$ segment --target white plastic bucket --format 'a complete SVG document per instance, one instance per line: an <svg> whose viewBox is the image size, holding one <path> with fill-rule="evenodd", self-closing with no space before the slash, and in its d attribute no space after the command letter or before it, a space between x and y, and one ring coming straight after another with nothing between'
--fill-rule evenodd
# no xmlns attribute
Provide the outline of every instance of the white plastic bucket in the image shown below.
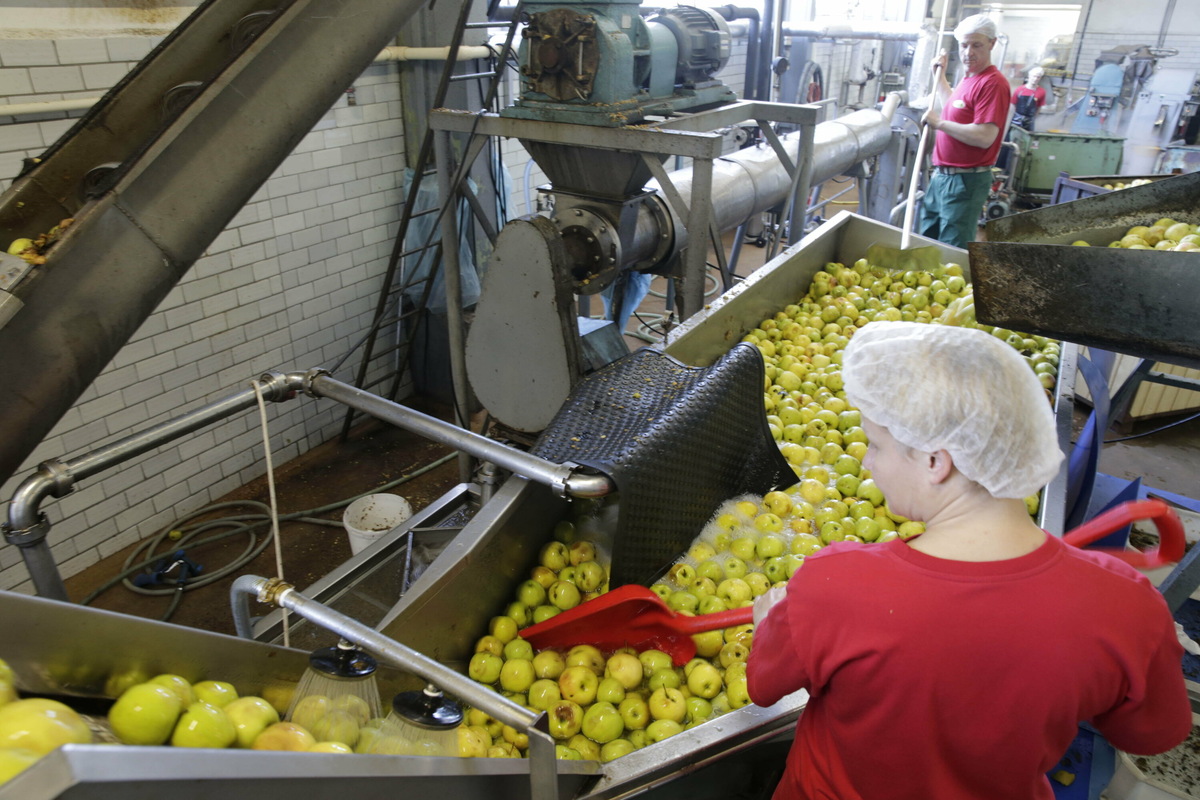
<svg viewBox="0 0 1200 800"><path fill-rule="evenodd" d="M405 498L391 494L372 494L357 499L346 508L343 515L343 524L348 534L352 553L357 554L410 518L412 514L411 506Z"/></svg>

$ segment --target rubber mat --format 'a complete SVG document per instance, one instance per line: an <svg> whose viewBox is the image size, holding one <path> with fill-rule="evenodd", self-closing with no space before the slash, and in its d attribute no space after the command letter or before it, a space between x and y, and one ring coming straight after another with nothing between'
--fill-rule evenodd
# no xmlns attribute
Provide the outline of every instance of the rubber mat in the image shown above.
<svg viewBox="0 0 1200 800"><path fill-rule="evenodd" d="M612 547L611 586L633 583L648 585L686 549L722 502L741 493L764 493L796 482L796 477L771 436L763 407L764 366L756 347L741 342L710 367L690 367L652 348L643 348L587 376L576 387L535 444L531 452L556 463L572 462L601 471L613 480L619 493L618 521Z"/></svg>

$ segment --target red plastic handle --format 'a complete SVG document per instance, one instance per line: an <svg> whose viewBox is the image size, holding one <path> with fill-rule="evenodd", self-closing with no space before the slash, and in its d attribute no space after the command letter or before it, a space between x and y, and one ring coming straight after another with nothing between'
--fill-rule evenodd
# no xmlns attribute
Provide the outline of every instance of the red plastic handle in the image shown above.
<svg viewBox="0 0 1200 800"><path fill-rule="evenodd" d="M699 614L694 616L676 615L675 622L677 629L684 633L693 634L753 623L753 606L744 606L738 608L707 614Z"/></svg>
<svg viewBox="0 0 1200 800"><path fill-rule="evenodd" d="M1173 509L1161 500L1148 499L1125 502L1099 515L1065 534L1063 539L1066 543L1079 547L1092 543L1136 520L1149 519L1153 521L1159 534L1159 544L1153 549L1145 552L1113 548L1099 548L1099 550L1115 556L1138 568L1150 568L1178 562L1184 556L1186 540L1182 522Z"/></svg>

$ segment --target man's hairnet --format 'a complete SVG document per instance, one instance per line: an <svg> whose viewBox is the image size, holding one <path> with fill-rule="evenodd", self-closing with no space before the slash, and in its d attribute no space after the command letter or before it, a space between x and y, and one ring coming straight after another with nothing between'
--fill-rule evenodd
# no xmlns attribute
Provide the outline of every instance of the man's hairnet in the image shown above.
<svg viewBox="0 0 1200 800"><path fill-rule="evenodd" d="M879 321L870 323L856 332L845 349L842 373L847 398L868 420L886 428L898 442L924 452L948 450L957 469L997 498L1023 498L1036 493L1054 477L1064 456L1057 447L1054 417L1040 382L1023 357L1009 345L980 330L936 324Z"/></svg>
<svg viewBox="0 0 1200 800"><path fill-rule="evenodd" d="M976 33L982 34L993 41L998 38L996 23L987 14L977 14L965 18L958 23L953 32L956 39L962 41L966 36Z"/></svg>

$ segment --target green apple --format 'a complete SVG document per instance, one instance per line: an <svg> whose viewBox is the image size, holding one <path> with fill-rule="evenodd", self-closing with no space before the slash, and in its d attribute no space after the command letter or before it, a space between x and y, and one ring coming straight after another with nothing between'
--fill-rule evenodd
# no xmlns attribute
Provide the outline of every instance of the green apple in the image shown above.
<svg viewBox="0 0 1200 800"><path fill-rule="evenodd" d="M501 667L499 678L502 689L508 692L523 693L530 687L536 678L532 662L528 659L519 658L506 660Z"/></svg>
<svg viewBox="0 0 1200 800"><path fill-rule="evenodd" d="M595 646L583 644L572 647L568 652L565 658L566 667L583 666L589 668L598 678L604 674L606 666L606 660L601 651Z"/></svg>
<svg viewBox="0 0 1200 800"><path fill-rule="evenodd" d="M631 731L645 728L651 719L648 706L645 700L637 695L628 695L617 707L625 727Z"/></svg>
<svg viewBox="0 0 1200 800"><path fill-rule="evenodd" d="M555 572L561 570L570 564L570 561L566 545L560 542L552 541L545 544L539 554L539 564Z"/></svg>
<svg viewBox="0 0 1200 800"><path fill-rule="evenodd" d="M670 595L674 590L665 583L659 582L654 584L649 588L665 602Z"/></svg>
<svg viewBox="0 0 1200 800"><path fill-rule="evenodd" d="M711 596L715 596L717 583L712 579L708 577L698 577L692 585L690 590L702 603L705 598Z"/></svg>
<svg viewBox="0 0 1200 800"><path fill-rule="evenodd" d="M817 536L810 534L797 534L792 540L790 547L791 554L805 556L810 555L823 547L820 540Z"/></svg>
<svg viewBox="0 0 1200 800"><path fill-rule="evenodd" d="M478 757L476 758L486 757L487 750L491 745L491 737L483 738L487 735L480 730L467 726L461 726L456 729L457 735L457 748L456 752L459 757L467 758Z"/></svg>
<svg viewBox="0 0 1200 800"><path fill-rule="evenodd" d="M600 680L596 694L596 701L601 702L608 702L615 705L620 703L624 699L626 692L626 688L616 678L610 677L605 677Z"/></svg>
<svg viewBox="0 0 1200 800"><path fill-rule="evenodd" d="M744 580L750 588L753 597L757 597L763 594L769 589L772 582L763 572L752 572L747 574Z"/></svg>
<svg viewBox="0 0 1200 800"><path fill-rule="evenodd" d="M308 730L297 724L290 722L280 722L271 725L264 729L253 741L252 749L257 750L290 751L306 751L316 744L316 740Z"/></svg>
<svg viewBox="0 0 1200 800"><path fill-rule="evenodd" d="M559 760L582 760L582 756L577 750L568 747L564 744L555 744L555 757Z"/></svg>
<svg viewBox="0 0 1200 800"><path fill-rule="evenodd" d="M712 664L706 661L697 665L687 677L687 685L692 695L707 699L713 698L722 690L723 686L721 674Z"/></svg>
<svg viewBox="0 0 1200 800"><path fill-rule="evenodd" d="M532 620L532 609L518 601L514 601L507 606L504 615L512 619L516 624L518 629L528 626Z"/></svg>
<svg viewBox="0 0 1200 800"><path fill-rule="evenodd" d="M500 657L489 653L476 653L471 658L468 664L468 675L478 682L488 684L494 683L499 679L504 662Z"/></svg>
<svg viewBox="0 0 1200 800"><path fill-rule="evenodd" d="M8 748L0 748L0 785L6 783L16 775L23 771L41 758L41 754L28 749L7 747Z"/></svg>
<svg viewBox="0 0 1200 800"><path fill-rule="evenodd" d="M657 670L670 667L674 664L671 656L662 651L654 649L650 649L640 652L638 657L643 667L643 677L648 678Z"/></svg>
<svg viewBox="0 0 1200 800"><path fill-rule="evenodd" d="M605 665L605 675L618 681L625 690L636 688L644 678L644 670L641 662L636 655L626 652L618 652L608 658Z"/></svg>
<svg viewBox="0 0 1200 800"><path fill-rule="evenodd" d="M664 668L657 669L651 674L647 680L648 687L653 691L663 687L667 687L677 689L682 685L682 680L680 676L679 671L672 666Z"/></svg>
<svg viewBox="0 0 1200 800"><path fill-rule="evenodd" d="M738 641L732 641L725 644L718 655L722 666L728 668L732 663L739 662L745 662L749 654L749 647Z"/></svg>
<svg viewBox="0 0 1200 800"><path fill-rule="evenodd" d="M687 710L687 718L689 721L689 727L706 722L713 714L713 706L709 700L697 695L693 695L686 698Z"/></svg>
<svg viewBox="0 0 1200 800"><path fill-rule="evenodd" d="M697 541L689 548L688 557L698 564L716 556L716 550L713 545L705 541Z"/></svg>
<svg viewBox="0 0 1200 800"><path fill-rule="evenodd" d="M600 762L606 763L632 752L636 749L630 740L623 738L617 738L606 743L601 747L600 756Z"/></svg>
<svg viewBox="0 0 1200 800"><path fill-rule="evenodd" d="M551 604L557 608L564 611L573 608L579 604L582 598L578 587L573 583L563 580L558 580L551 586L548 596Z"/></svg>
<svg viewBox="0 0 1200 800"><path fill-rule="evenodd" d="M723 634L719 629L715 631L708 631L698 634L694 634L692 638L696 646L697 655L706 658L710 658L717 656L724 643Z"/></svg>
<svg viewBox="0 0 1200 800"><path fill-rule="evenodd" d="M233 746L237 740L236 729L222 708L198 701L187 708L179 719L171 736L171 745L180 747L222 749Z"/></svg>
<svg viewBox="0 0 1200 800"><path fill-rule="evenodd" d="M164 685L176 692L179 696L184 709L196 702L196 697L189 681L179 675L167 673L158 675L150 679L149 683L154 683Z"/></svg>
<svg viewBox="0 0 1200 800"><path fill-rule="evenodd" d="M311 731L318 720L332 709L332 701L327 696L313 694L299 699L294 707L290 711L287 716L289 720Z"/></svg>
<svg viewBox="0 0 1200 800"><path fill-rule="evenodd" d="M467 720L469 725L481 727L488 733L489 737L493 739L501 735L503 724L480 709L468 709Z"/></svg>
<svg viewBox="0 0 1200 800"><path fill-rule="evenodd" d="M717 588L717 596L724 601L729 608L736 608L751 600L754 596L751 588L745 580L738 578L727 578L720 583Z"/></svg>
<svg viewBox="0 0 1200 800"><path fill-rule="evenodd" d="M713 595L704 597L700 602L699 613L706 614L718 613L728 609L728 607L724 600L717 596L714 591Z"/></svg>
<svg viewBox="0 0 1200 800"><path fill-rule="evenodd" d="M502 735L503 739L521 751L527 750L529 745L529 735L512 726L505 725L502 730Z"/></svg>
<svg viewBox="0 0 1200 800"><path fill-rule="evenodd" d="M543 603L546 598L546 588L536 580L532 578L523 582L518 586L515 599L529 608L533 608Z"/></svg>
<svg viewBox="0 0 1200 800"><path fill-rule="evenodd" d="M575 525L568 519L557 522L553 530L553 536L555 540L567 544L574 542L577 537L577 533Z"/></svg>
<svg viewBox="0 0 1200 800"><path fill-rule="evenodd" d="M743 677L726 682L726 693L731 708L736 709L743 707L751 702L747 687L747 680Z"/></svg>
<svg viewBox="0 0 1200 800"><path fill-rule="evenodd" d="M584 592L591 592L596 591L603 585L607 578L604 568L598 563L594 561L585 561L578 565L575 580L577 587Z"/></svg>
<svg viewBox="0 0 1200 800"><path fill-rule="evenodd" d="M567 746L578 751L583 760L599 760L600 756L600 745L587 737L581 732L571 737L567 742Z"/></svg>
<svg viewBox="0 0 1200 800"><path fill-rule="evenodd" d="M223 707L227 705L238 697L237 690L231 683L213 680L206 680L194 684L192 688L197 700L219 707Z"/></svg>
<svg viewBox="0 0 1200 800"><path fill-rule="evenodd" d="M704 561L700 562L696 569L697 579L710 579L715 582L723 580L725 576L724 570L720 563L713 557Z"/></svg>
<svg viewBox="0 0 1200 800"><path fill-rule="evenodd" d="M753 560L756 556L756 542L754 538L747 536L743 536L734 540L730 545L730 551L733 556L739 558L744 562ZM725 569L727 574L730 572L727 564Z"/></svg>
<svg viewBox="0 0 1200 800"><path fill-rule="evenodd" d="M566 667L564 657L557 651L548 649L537 653L532 660L536 677L550 679L556 681Z"/></svg>
<svg viewBox="0 0 1200 800"><path fill-rule="evenodd" d="M356 717L348 711L340 710L332 710L319 720L310 731L318 742L339 742L351 748L356 744L360 734L360 726Z"/></svg>
<svg viewBox="0 0 1200 800"><path fill-rule="evenodd" d="M588 561L594 561L596 557L595 546L590 542L578 540L569 544L568 551L569 562L573 566L577 566Z"/></svg>
<svg viewBox="0 0 1200 800"><path fill-rule="evenodd" d="M548 724L549 732L556 740L565 741L579 733L582 722L583 711L580 705L565 699L548 709Z"/></svg>
<svg viewBox="0 0 1200 800"><path fill-rule="evenodd" d="M92 735L90 728L74 710L60 702L43 698L29 698L12 702L0 708L0 748L15 748L29 750L42 755L50 752L63 744L76 743L82 744L91 743Z"/></svg>
<svg viewBox="0 0 1200 800"><path fill-rule="evenodd" d="M616 706L609 702L600 701L593 704L584 713L581 730L586 737L599 744L604 744L618 738L624 730L624 723Z"/></svg>
<svg viewBox="0 0 1200 800"><path fill-rule="evenodd" d="M786 578L786 567L783 555L766 560L763 566L763 574L770 583L775 583Z"/></svg>
<svg viewBox="0 0 1200 800"><path fill-rule="evenodd" d="M236 746L247 749L252 747L254 741L263 730L279 721L279 715L272 705L262 698L254 696L244 696L233 701L224 707L226 715L234 725L237 737Z"/></svg>
<svg viewBox="0 0 1200 800"><path fill-rule="evenodd" d="M170 689L160 684L141 683L127 689L110 708L108 719L112 730L124 743L134 745L162 745L169 739L184 708L178 695Z"/></svg>
<svg viewBox="0 0 1200 800"><path fill-rule="evenodd" d="M651 744L656 743L679 733L682 732L683 728L680 722L672 719L657 719L646 727L646 735L647 743Z"/></svg>
<svg viewBox="0 0 1200 800"><path fill-rule="evenodd" d="M476 642L475 653L490 653L497 656L502 656L504 651L505 643L493 635L488 634L483 636Z"/></svg>
<svg viewBox="0 0 1200 800"><path fill-rule="evenodd" d="M548 590L551 585L558 579L555 571L539 564L532 569L531 574L531 579L535 582L544 590Z"/></svg>
<svg viewBox="0 0 1200 800"><path fill-rule="evenodd" d="M492 617L489 623L489 634L495 637L504 644L506 644L517 636L519 627L516 621L512 617L504 615Z"/></svg>
<svg viewBox="0 0 1200 800"><path fill-rule="evenodd" d="M492 758L521 758L520 752L511 744L507 742L499 742L488 748L487 757Z"/></svg>
<svg viewBox="0 0 1200 800"><path fill-rule="evenodd" d="M780 556L786 551L786 545L783 539L779 536L772 534L766 534L760 538L756 544L756 553L758 558L764 561L769 558ZM783 527L781 521L780 529Z"/></svg>
<svg viewBox="0 0 1200 800"><path fill-rule="evenodd" d="M503 651L503 657L508 660L517 659L532 660L534 656L533 648L531 644L518 636L506 644Z"/></svg>
<svg viewBox="0 0 1200 800"><path fill-rule="evenodd" d="M691 565L685 562L681 562L672 566L668 572L668 580L685 589L691 586L697 578L697 574L695 568Z"/></svg>
<svg viewBox="0 0 1200 800"><path fill-rule="evenodd" d="M698 610L700 602L699 598L691 591L680 590L673 592L667 600L667 606L676 611L682 611L694 613Z"/></svg>
<svg viewBox="0 0 1200 800"><path fill-rule="evenodd" d="M349 746L339 741L319 741L310 747L306 752L317 753L344 754L353 754L354 750Z"/></svg>
<svg viewBox="0 0 1200 800"><path fill-rule="evenodd" d="M736 556L731 555L722 562L722 568L725 576L725 580L742 578L748 570L746 563L743 559Z"/></svg>
<svg viewBox="0 0 1200 800"><path fill-rule="evenodd" d="M532 683L527 692L527 702L530 707L544 712L561 700L561 693L557 681L546 678L540 678Z"/></svg>
<svg viewBox="0 0 1200 800"><path fill-rule="evenodd" d="M561 613L561 609L549 604L543 604L534 608L531 617L532 624L537 624Z"/></svg>
<svg viewBox="0 0 1200 800"><path fill-rule="evenodd" d="M679 688L661 687L653 691L647 702L651 717L657 720L667 719L681 724L686 715L686 701Z"/></svg>
<svg viewBox="0 0 1200 800"><path fill-rule="evenodd" d="M586 705L594 701L599 684L599 680L596 674L591 668L581 665L567 666L558 679L559 688L563 698L579 705Z"/></svg>

